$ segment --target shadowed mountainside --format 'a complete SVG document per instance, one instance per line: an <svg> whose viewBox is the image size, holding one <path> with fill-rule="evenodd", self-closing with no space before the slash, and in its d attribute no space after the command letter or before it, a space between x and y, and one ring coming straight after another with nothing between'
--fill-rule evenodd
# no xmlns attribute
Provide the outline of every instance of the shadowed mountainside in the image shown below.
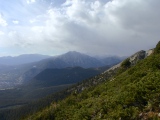
<svg viewBox="0 0 160 120"><path fill-rule="evenodd" d="M160 80L159 82L160 74L160 62L159 60L160 56L159 52L160 41L154 50L148 57L144 56L140 53L145 53L147 52L141 51L133 56L123 61L120 65L106 71L94 80L103 79L105 80L102 83L93 87L92 86L88 87L79 94L73 92L70 96L63 100L58 102L54 101L49 107L43 110L43 111L28 117L33 120L42 119L73 119L73 120L78 119L124 119L124 120L129 119L159 119L159 115L160 111L159 107L160 101L160 93L159 95L160 87ZM116 71L115 75L113 74L107 79L105 76L111 72ZM133 57L138 56L140 57Z"/></svg>

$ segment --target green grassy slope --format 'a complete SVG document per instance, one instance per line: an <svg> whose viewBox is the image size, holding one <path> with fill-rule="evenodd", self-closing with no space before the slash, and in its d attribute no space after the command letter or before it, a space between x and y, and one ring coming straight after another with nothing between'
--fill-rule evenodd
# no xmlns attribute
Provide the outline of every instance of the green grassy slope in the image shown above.
<svg viewBox="0 0 160 120"><path fill-rule="evenodd" d="M11 106L22 104L22 103L25 104L35 100L37 100L46 96L62 90L67 88L70 86L83 80L91 77L101 73L103 71L99 70L91 69L86 69L79 67L76 67L72 68L54 69L47 69L38 74L35 78L29 81L28 84L25 84L16 88L5 90L0 90L0 110L6 106L6 107Z"/></svg>
<svg viewBox="0 0 160 120"><path fill-rule="evenodd" d="M153 119L158 120L159 115L160 111L160 52L159 54L160 48L160 43L158 43L155 49L154 53L145 59L138 62L137 65L129 68L127 63L127 71L125 64L121 64L123 65L118 75L107 80L103 83L95 87L91 87L85 90L81 94L74 93L65 99L56 103L57 102L53 102L50 107L47 108L40 112L28 117L32 120L54 120L52 119L59 120L88 120L93 119L91 120L98 119L117 120L119 119L124 120L149 119Z"/></svg>
<svg viewBox="0 0 160 120"><path fill-rule="evenodd" d="M89 68L87 69L79 67L71 67L60 69L47 69L37 75L34 79L22 86L19 86L18 88L1 91L0 92L0 120L19 120L22 116L26 116L35 113L41 109L43 109L51 104L53 100L61 100L63 99L77 89L77 91L81 92L81 89L85 87L82 86L91 85L92 82L90 78L91 76L95 76L103 71L109 67L107 65L106 67L100 68L94 69L96 68ZM90 81L85 80L83 80L87 78ZM78 90L77 88L78 85Z"/></svg>

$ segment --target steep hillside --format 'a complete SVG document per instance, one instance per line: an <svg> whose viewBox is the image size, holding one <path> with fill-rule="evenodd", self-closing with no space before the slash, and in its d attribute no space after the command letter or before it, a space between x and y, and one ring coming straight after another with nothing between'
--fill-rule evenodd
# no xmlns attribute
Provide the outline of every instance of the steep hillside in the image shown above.
<svg viewBox="0 0 160 120"><path fill-rule="evenodd" d="M82 80L87 79L101 73L102 72L101 70L93 69L86 69L78 67L74 67L74 68L53 69L47 69L43 71L36 76L30 81L24 85L20 86L17 86L17 87L13 89L3 90L0 91L1 96L0 97L0 111L1 109L1 108L5 108L5 106L12 106L17 105L23 103L28 103L34 100L37 100L46 96L52 94L56 92L64 89L72 85L82 81Z"/></svg>
<svg viewBox="0 0 160 120"><path fill-rule="evenodd" d="M95 81L97 82L93 81L100 76L96 74L98 74L105 70L103 69L105 68L93 69L92 68L86 69L78 67L73 68L53 69L47 69L42 72L35 77L35 78L25 85L21 87L14 89L2 91L0 91L1 96L0 97L0 119L9 120L16 120L22 117L22 116L34 113L40 109L45 108L45 107L50 105L50 103L54 100L61 100L70 94L74 91L80 92L88 86L90 86L95 85L101 82L102 79L99 79L100 81ZM47 96L46 98L40 99L41 98L45 96ZM96 77L92 77L90 76L94 76L97 75ZM78 83L76 84L72 85L74 84L72 83ZM106 66L105 69L107 69ZM35 100L37 101L32 101Z"/></svg>
<svg viewBox="0 0 160 120"><path fill-rule="evenodd" d="M90 68L91 69L86 69L79 67L68 67L70 68L58 69L46 69L34 77L33 80L29 81L28 85L36 87L37 86L44 86L42 87L49 86L54 86L68 84L74 84L79 82L83 80L94 76L101 73L103 71L99 70Z"/></svg>
<svg viewBox="0 0 160 120"><path fill-rule="evenodd" d="M142 119L153 119L158 120L160 116L160 107L159 109L160 101L160 63L159 58L160 60L160 53L159 55L160 47L160 43L158 43L155 49L153 54L143 60L138 61L138 63L134 66L132 66L132 63L127 59L123 62L121 64L118 71L118 74L105 81L105 82L95 87L91 87L88 89L83 90L83 92L79 94L76 93L76 91L71 95L65 99L59 102L53 101L50 107L43 110L43 111L33 115L29 117L29 119L36 120L43 119L41 120L49 119L53 119L57 120L66 119L76 120L85 119L115 119L115 120L119 119L123 120ZM103 78L104 73L101 77Z"/></svg>

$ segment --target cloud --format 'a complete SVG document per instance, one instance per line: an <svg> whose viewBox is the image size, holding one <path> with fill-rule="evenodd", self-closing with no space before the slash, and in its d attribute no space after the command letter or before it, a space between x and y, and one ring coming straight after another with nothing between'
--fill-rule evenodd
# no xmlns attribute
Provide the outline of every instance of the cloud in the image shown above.
<svg viewBox="0 0 160 120"><path fill-rule="evenodd" d="M36 0L26 0L27 4L31 4L36 2Z"/></svg>
<svg viewBox="0 0 160 120"><path fill-rule="evenodd" d="M0 31L0 36L6 34L2 31Z"/></svg>
<svg viewBox="0 0 160 120"><path fill-rule="evenodd" d="M142 49L149 49L155 46L160 37L159 30L160 32L160 26L159 22L160 18L160 9L159 7L160 1L156 0L120 0L78 0L72 0L60 1L61 5L54 6L54 1L52 6L48 2L48 6L42 2L33 0L27 0L29 5L23 5L26 7L23 12L17 15L14 22L12 17L12 23L19 23L18 26L8 26L6 21L7 30L3 30L9 35L7 36L3 37L4 41L9 41L2 44L18 50L29 53L30 52L46 54L57 54L63 53L70 50L74 50L95 55L113 54L116 55L129 55ZM26 11L28 7L29 11ZM2 19L1 15L0 19Z"/></svg>
<svg viewBox="0 0 160 120"><path fill-rule="evenodd" d="M19 22L20 21L16 20L11 21L15 24L19 24Z"/></svg>
<svg viewBox="0 0 160 120"><path fill-rule="evenodd" d="M4 20L2 14L0 14L0 26L3 26L4 27L8 25L6 20Z"/></svg>
<svg viewBox="0 0 160 120"><path fill-rule="evenodd" d="M131 0L115 0L105 3L98 1L90 2L77 0L75 1L68 0L64 6L66 6L65 11L66 11L66 15L68 19L72 23L68 24L64 24L68 27L66 31L70 33L70 38L67 39L68 43L72 43L73 46L77 46L81 51L87 51L93 54L101 54L105 53L111 54L124 55L131 54L141 49L148 49L154 45L158 40L160 36L158 33L160 27L158 23L160 16L157 11L160 11L159 7L157 6L160 2L156 0L157 1L147 1L143 0L139 1Z"/></svg>

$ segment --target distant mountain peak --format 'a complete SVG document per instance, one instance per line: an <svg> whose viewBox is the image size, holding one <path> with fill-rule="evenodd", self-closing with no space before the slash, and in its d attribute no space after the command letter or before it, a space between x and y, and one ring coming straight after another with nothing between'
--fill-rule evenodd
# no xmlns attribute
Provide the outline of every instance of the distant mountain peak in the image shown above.
<svg viewBox="0 0 160 120"><path fill-rule="evenodd" d="M82 55L89 56L82 53L75 51L70 51L62 55Z"/></svg>
<svg viewBox="0 0 160 120"><path fill-rule="evenodd" d="M70 51L66 53L75 54L76 52L76 54L81 52L74 51Z"/></svg>

